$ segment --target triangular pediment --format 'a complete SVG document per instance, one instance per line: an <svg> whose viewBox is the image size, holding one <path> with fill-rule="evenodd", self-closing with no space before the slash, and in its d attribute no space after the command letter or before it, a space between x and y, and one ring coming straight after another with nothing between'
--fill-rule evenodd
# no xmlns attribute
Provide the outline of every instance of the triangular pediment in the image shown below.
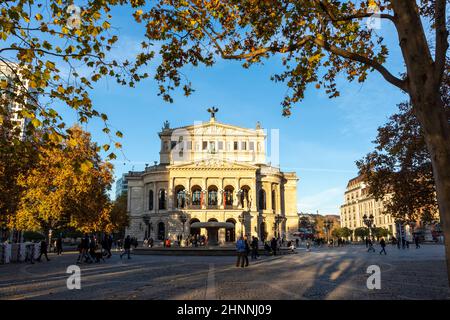
<svg viewBox="0 0 450 320"><path fill-rule="evenodd" d="M259 168L257 166L245 163L239 162L230 161L225 159L213 158L208 158L206 159L198 160L190 162L172 165L168 166L168 169L190 169L203 168L212 169L210 168L219 169L250 169L255 170Z"/></svg>

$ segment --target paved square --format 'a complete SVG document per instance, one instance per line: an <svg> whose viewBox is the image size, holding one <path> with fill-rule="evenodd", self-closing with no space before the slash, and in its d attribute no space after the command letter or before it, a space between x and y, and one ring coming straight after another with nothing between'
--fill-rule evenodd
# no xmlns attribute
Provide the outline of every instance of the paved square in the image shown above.
<svg viewBox="0 0 450 320"><path fill-rule="evenodd" d="M450 299L450 291L448 287L444 256L444 247L436 245L425 245L420 249L399 250L395 247L388 246L388 256L381 256L377 253L367 253L364 246L351 246L344 248L315 248L310 253L301 248L297 254L278 257L263 257L248 268L235 268L235 257L183 257L161 256L132 256L131 260L121 260L117 254L105 262L81 265L81 290L67 290L66 281L69 275L65 273L68 266L75 263L77 255L69 253L59 257L51 255L51 261L33 264L13 264L0 266L0 299L211 299L385 299ZM369 265L378 265L381 269L381 290L368 290L366 284L369 275L366 271Z"/></svg>

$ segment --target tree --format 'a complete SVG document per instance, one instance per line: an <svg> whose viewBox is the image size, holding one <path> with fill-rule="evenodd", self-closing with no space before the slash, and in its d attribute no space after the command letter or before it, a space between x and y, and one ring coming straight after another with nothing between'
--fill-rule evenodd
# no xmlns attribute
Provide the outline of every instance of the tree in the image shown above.
<svg viewBox="0 0 450 320"><path fill-rule="evenodd" d="M378 239L382 238L383 237L388 237L390 235L390 231L388 229L381 227L374 227L376 228L372 228L372 235Z"/></svg>
<svg viewBox="0 0 450 320"><path fill-rule="evenodd" d="M112 230L116 232L120 232L129 226L129 216L127 212L127 194L122 194L113 202L111 211L110 215L111 219L111 223L113 227Z"/></svg>
<svg viewBox="0 0 450 320"><path fill-rule="evenodd" d="M394 217L412 221L422 220L427 223L434 219L434 215L438 209L435 186L430 155L427 149L420 125L412 111L412 106L408 103L401 103L399 106L400 112L391 116L388 123L378 129L378 134L374 143L376 144L375 151L371 152L362 159L356 163L369 187L369 192L378 200L383 200L386 214L390 214Z"/></svg>
<svg viewBox="0 0 450 320"><path fill-rule="evenodd" d="M7 96L10 103L22 106L20 115L31 120L26 128L29 135L36 129L46 127L47 135L40 138L59 143L66 135L66 124L55 106L60 102L77 112L79 122L83 123L94 117L98 117L105 122L104 132L109 135L108 116L95 110L88 91L93 88L94 83L105 77L113 77L119 84L132 86L149 75L139 72L140 67L153 57L153 53L148 52L149 44L143 41L142 50L134 62L111 59L108 54L117 42L118 37L111 28L110 21L112 17L110 11L113 6L128 4L132 7L140 5L142 1L118 1L114 0L85 2L82 8L56 0L49 1L44 5L30 1L13 0L5 2L0 12L0 36L2 43L0 50L0 84L1 96ZM0 123L5 116L4 104L0 113ZM122 137L121 131L116 131L116 137ZM109 151L109 144L103 146L105 151ZM109 158L115 158L115 153L110 153Z"/></svg>
<svg viewBox="0 0 450 320"><path fill-rule="evenodd" d="M369 237L369 232L368 228L364 227L359 227L354 230L354 233L355 237L360 238L364 238Z"/></svg>
<svg viewBox="0 0 450 320"><path fill-rule="evenodd" d="M69 137L56 147L42 146L39 150L39 159L33 168L25 174L18 175L18 185L23 188L17 213L10 217L9 226L20 230L37 231L43 230L46 235L51 230L70 228L86 232L91 231L106 231L111 223L110 213L111 209L107 192L111 188L112 178L112 165L101 160L98 153L99 149L90 139L90 135L77 126L69 129Z"/></svg>
<svg viewBox="0 0 450 320"><path fill-rule="evenodd" d="M345 72L349 81L356 80L362 82L366 80L368 72L375 71L381 74L388 83L409 95L413 112L421 125L428 151L430 152L438 202L445 235L448 274L450 275L450 167L450 133L449 115L440 91L443 82L448 47L447 0L419 1L387 0L340 1L334 0L278 1L269 0L227 1L172 1L160 0L149 10L141 15L139 21L146 23L146 35L149 40L162 42L162 62L157 71L156 79L164 84L159 89L165 97L171 89L181 84L181 69L187 64L203 63L209 66L215 62L214 58L217 54L223 59L244 60L243 66L248 67L276 54L283 55L284 72L272 77L276 81L285 81L290 89L282 104L285 115L289 115L293 104L303 99L308 84L316 83L316 88L324 88L331 98L339 95L335 80L338 74ZM368 24L362 23L368 18L394 24L406 68L402 78L391 73L384 64L388 55L388 48L383 44L383 40ZM427 32L423 23L429 24L431 31ZM191 89L189 82L184 86Z"/></svg>
<svg viewBox="0 0 450 320"><path fill-rule="evenodd" d="M352 237L353 233L354 232L350 229L346 227L342 227L344 228L341 228L341 237L345 238L349 238Z"/></svg>

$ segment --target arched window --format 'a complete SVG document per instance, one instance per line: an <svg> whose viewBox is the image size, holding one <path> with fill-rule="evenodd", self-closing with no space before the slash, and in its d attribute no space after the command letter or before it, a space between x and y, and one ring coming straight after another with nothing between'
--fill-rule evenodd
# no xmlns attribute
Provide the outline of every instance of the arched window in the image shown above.
<svg viewBox="0 0 450 320"><path fill-rule="evenodd" d="M197 206L201 205L201 192L202 192L200 187L198 186L194 186L192 189L192 205L196 205Z"/></svg>
<svg viewBox="0 0 450 320"><path fill-rule="evenodd" d="M186 203L186 192L184 187L182 186L178 186L175 188L176 194L176 207L181 209L185 207Z"/></svg>
<svg viewBox="0 0 450 320"><path fill-rule="evenodd" d="M272 190L272 196L271 194L272 200L272 210L276 210L276 190Z"/></svg>
<svg viewBox="0 0 450 320"><path fill-rule="evenodd" d="M234 188L231 186L226 186L224 190L225 206L233 206L233 196Z"/></svg>
<svg viewBox="0 0 450 320"><path fill-rule="evenodd" d="M218 204L218 190L216 186L210 186L208 189L208 205L211 206L217 206Z"/></svg>
<svg viewBox="0 0 450 320"><path fill-rule="evenodd" d="M264 189L261 189L259 193L259 209L262 210L266 210L266 193Z"/></svg>
<svg viewBox="0 0 450 320"><path fill-rule="evenodd" d="M154 206L154 194L153 190L150 190L149 193L149 199L148 197L149 201L148 211L149 209L149 211L153 210Z"/></svg>
<svg viewBox="0 0 450 320"><path fill-rule="evenodd" d="M160 189L159 192L159 210L165 210L166 208L166 193L165 189Z"/></svg>

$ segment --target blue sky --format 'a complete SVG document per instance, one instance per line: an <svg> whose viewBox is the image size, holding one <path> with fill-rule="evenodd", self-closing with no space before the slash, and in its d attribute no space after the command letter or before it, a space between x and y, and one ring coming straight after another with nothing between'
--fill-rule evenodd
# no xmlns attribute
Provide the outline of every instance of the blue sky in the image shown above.
<svg viewBox="0 0 450 320"><path fill-rule="evenodd" d="M151 79L141 82L133 89L117 85L114 80L106 79L99 82L91 93L97 109L108 114L112 126L125 134L122 143L125 157L120 154L114 163L116 176L133 169L142 171L146 162L150 164L159 159L159 140L157 134L165 120L169 120L172 128L210 119L206 109L211 106L219 106L218 121L235 125L252 128L260 120L264 129L280 129L280 158L281 168L286 171L295 171L300 179L298 185L298 211L326 214L338 214L348 180L357 175L356 161L374 148L371 142L375 137L377 127L383 124L396 109L396 105L406 97L396 88L386 83L378 73L372 73L364 84L349 83L343 78L337 82L342 95L336 99L329 99L323 92L312 87L306 92L306 99L296 106L290 118L282 117L280 104L286 91L285 85L270 81L270 76L282 70L278 57L266 61L264 65L254 66L249 69L243 69L238 62L220 61L211 68L189 68L185 70L196 90L192 96L187 98L178 92L172 105L167 103L157 96L157 83ZM121 12L113 22L112 27L118 27L119 43L113 53L117 58L132 57L138 50L142 29L127 27L126 12ZM388 22L383 22L381 32L391 53L387 65L395 75L402 71L403 64L395 34ZM99 143L107 142L99 122L94 121L85 126ZM147 70L153 75L154 64Z"/></svg>

